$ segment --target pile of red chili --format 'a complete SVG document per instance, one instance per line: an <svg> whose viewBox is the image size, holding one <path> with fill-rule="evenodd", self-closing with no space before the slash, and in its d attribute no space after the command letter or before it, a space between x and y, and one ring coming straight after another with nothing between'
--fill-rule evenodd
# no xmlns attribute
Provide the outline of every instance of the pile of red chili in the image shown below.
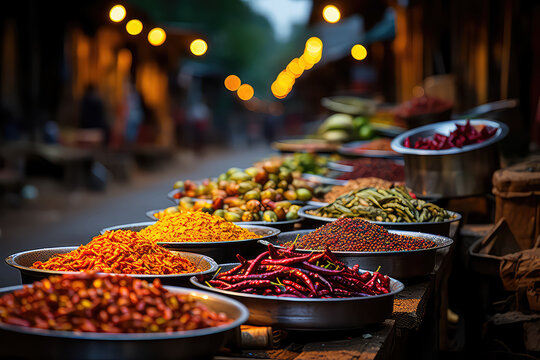
<svg viewBox="0 0 540 360"><path fill-rule="evenodd" d="M296 247L300 249L315 250L323 250L327 248L334 251L373 252L398 251L407 251L431 248L437 246L434 242L428 239L414 237L395 234L390 233L383 227L358 218L340 218L334 222L329 223L321 227L314 231L299 238L294 242ZM291 242L284 245L290 246Z"/></svg>
<svg viewBox="0 0 540 360"><path fill-rule="evenodd" d="M136 232L125 230L115 230L95 237L86 245L82 245L73 251L52 257L45 262L36 261L31 268L59 271L97 271L109 273L153 275L157 275L191 273L199 271L193 263L187 259L158 245L153 241L142 237Z"/></svg>
<svg viewBox="0 0 540 360"><path fill-rule="evenodd" d="M404 142L404 146L409 148L433 150L438 150L454 148L460 148L464 146L480 143L494 136L497 131L497 128L489 126L484 126L479 130L470 124L470 120L467 120L465 125L456 124L456 130L452 131L449 136L447 136L437 133L434 134L432 138L418 138L413 145L409 137L406 138Z"/></svg>
<svg viewBox="0 0 540 360"><path fill-rule="evenodd" d="M211 280L207 281L207 285L223 290L268 296L303 298L339 298L367 296L390 293L390 278L377 272L359 272L359 265L350 268L342 262L328 249L320 253L299 253L292 247L285 249L279 249L269 244L268 250L262 253L254 259L249 261L238 255L239 265L227 271L220 273Z"/></svg>
<svg viewBox="0 0 540 360"><path fill-rule="evenodd" d="M395 162L394 160L381 158L361 158L353 160L345 160L338 162L341 164L350 166L353 168L351 172L345 172L337 178L340 179L345 180L370 177L374 177L386 180L392 182L403 182L405 178L404 166Z"/></svg>
<svg viewBox="0 0 540 360"><path fill-rule="evenodd" d="M7 324L53 330L91 332L124 333L169 332L198 329L218 326L232 322L224 313L216 313L187 295L172 293L162 287L159 280L155 279L152 286L145 281L125 276L97 275L88 272L75 275L55 276L35 282L31 287L25 286L21 289L0 297L0 321Z"/></svg>

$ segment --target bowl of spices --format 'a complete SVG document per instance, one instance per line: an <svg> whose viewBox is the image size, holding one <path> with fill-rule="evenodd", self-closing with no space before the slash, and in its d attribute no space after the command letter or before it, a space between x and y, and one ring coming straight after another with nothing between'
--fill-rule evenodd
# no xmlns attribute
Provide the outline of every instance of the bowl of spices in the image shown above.
<svg viewBox="0 0 540 360"><path fill-rule="evenodd" d="M262 245L266 246L270 243L279 248L287 248L294 245L297 251L303 253L317 252L322 253L327 248L333 252L338 259L349 266L359 265L363 269L374 271L378 270L392 277L399 279L405 279L424 276L432 272L435 264L436 251L452 246L453 240L447 237L423 233L394 230L387 230L383 227L358 218L341 218L314 230L302 230L282 233L277 239L270 241L260 241Z"/></svg>
<svg viewBox="0 0 540 360"><path fill-rule="evenodd" d="M64 247L45 248L21 252L8 256L5 261L9 265L21 271L22 283L29 283L53 275L75 273L86 271L94 271L102 273L121 274L127 275L142 279L151 280L159 278L163 284L178 285L188 285L190 276L197 273L213 273L218 267L217 263L208 256L187 252L172 251L158 245L154 242L140 236L135 232L127 230L117 230L94 237L87 245Z"/></svg>
<svg viewBox="0 0 540 360"><path fill-rule="evenodd" d="M137 231L139 235L169 249L199 253L210 257L219 263L236 261L235 255L239 252L244 256L250 256L257 253L258 249L257 241L261 239L271 239L279 234L280 230L272 227L242 224L237 224L229 222L218 216L202 212L181 212L167 215L155 222L148 222L120 225L104 229L100 232L122 229Z"/></svg>
<svg viewBox="0 0 540 360"><path fill-rule="evenodd" d="M426 125L408 131L396 137L392 142L392 150L404 155L406 184L416 193L424 197L435 198L447 198L477 195L491 192L493 172L501 166L497 144L508 134L508 127L504 124L496 121L481 119L455 120Z"/></svg>
<svg viewBox="0 0 540 360"><path fill-rule="evenodd" d="M319 253L310 253L296 252L294 248L280 249L268 244L268 249L249 261L239 256L240 264L223 264L217 274L191 277L192 283L199 288L229 296L243 303L250 311L249 324L299 330L338 330L359 328L382 321L392 314L394 296L404 288L402 283L379 272L361 271L358 265L350 267L343 263L330 251Z"/></svg>
<svg viewBox="0 0 540 360"><path fill-rule="evenodd" d="M114 358L145 359L151 358L168 359L188 359L211 358L239 326L248 319L248 310L241 303L218 294L191 289L162 286L158 279L152 283L126 276L113 276L102 274L78 273L47 278L26 286L16 286L0 289L0 357L5 358L42 358L44 354L57 358L97 359ZM25 306L30 306L33 311L22 311Z"/></svg>
<svg viewBox="0 0 540 360"><path fill-rule="evenodd" d="M316 221L320 224L334 221L341 217L356 217L364 219L389 229L421 232L426 233L453 237L461 218L460 214L442 208L434 204L421 199L418 199L403 186L395 186L389 189L375 188L365 188L353 190L340 196L333 202L324 206L306 206L300 209L299 213L303 217Z"/></svg>

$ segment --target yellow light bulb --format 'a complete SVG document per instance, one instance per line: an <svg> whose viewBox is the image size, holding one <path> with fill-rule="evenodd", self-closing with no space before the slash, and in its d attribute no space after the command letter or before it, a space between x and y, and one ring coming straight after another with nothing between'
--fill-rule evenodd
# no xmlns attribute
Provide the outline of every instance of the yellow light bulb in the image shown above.
<svg viewBox="0 0 540 360"><path fill-rule="evenodd" d="M323 17L327 22L331 23L335 23L339 21L341 17L340 11L339 10L336 6L332 5L328 5L323 8L323 9L322 13Z"/></svg>
<svg viewBox="0 0 540 360"><path fill-rule="evenodd" d="M282 86L286 88L290 88L294 85L295 81L295 80L294 76L286 71L282 71L277 77L276 81Z"/></svg>
<svg viewBox="0 0 540 360"><path fill-rule="evenodd" d="M271 86L271 89L272 93L275 97L286 96L287 92L288 94L289 89L282 84L277 81L274 81Z"/></svg>
<svg viewBox="0 0 540 360"><path fill-rule="evenodd" d="M153 28L148 34L148 42L154 46L158 46L162 44L163 44L166 39L166 35L165 31L161 28Z"/></svg>
<svg viewBox="0 0 540 360"><path fill-rule="evenodd" d="M143 25L141 21L136 19L131 19L133 20L128 21L126 25L126 31L131 35L137 35L141 33L143 28Z"/></svg>
<svg viewBox="0 0 540 360"><path fill-rule="evenodd" d="M224 80L224 84L227 89L231 91L236 91L241 85L241 81L239 77L235 75L230 75Z"/></svg>
<svg viewBox="0 0 540 360"><path fill-rule="evenodd" d="M304 69L304 68L300 66L298 58L294 58L287 66L287 72L291 73L295 78L297 78L303 73Z"/></svg>
<svg viewBox="0 0 540 360"><path fill-rule="evenodd" d="M309 56L306 57L306 54L303 54L299 59L299 60L303 65L304 70L308 70L312 68L313 67L315 62L315 58L313 58L313 62L312 63L309 59Z"/></svg>
<svg viewBox="0 0 540 360"><path fill-rule="evenodd" d="M363 46L359 44L357 44L353 46L351 50L351 54L355 60L362 60L366 58L367 56L367 49Z"/></svg>
<svg viewBox="0 0 540 360"><path fill-rule="evenodd" d="M208 48L207 44L204 40L200 39L195 39L197 40L192 41L190 45L190 50L194 55L199 56L205 54Z"/></svg>
<svg viewBox="0 0 540 360"><path fill-rule="evenodd" d="M322 52L323 44L321 40L319 38L315 37L310 37L306 42L305 49L305 53L311 54L312 55L316 55Z"/></svg>
<svg viewBox="0 0 540 360"><path fill-rule="evenodd" d="M119 22L123 20L125 18L126 14L126 10L124 6L120 5L115 5L110 9L109 16L112 22Z"/></svg>
<svg viewBox="0 0 540 360"><path fill-rule="evenodd" d="M237 93L238 97L242 100L246 101L251 99L253 97L254 93L253 87L251 85L247 84L243 84L238 88Z"/></svg>

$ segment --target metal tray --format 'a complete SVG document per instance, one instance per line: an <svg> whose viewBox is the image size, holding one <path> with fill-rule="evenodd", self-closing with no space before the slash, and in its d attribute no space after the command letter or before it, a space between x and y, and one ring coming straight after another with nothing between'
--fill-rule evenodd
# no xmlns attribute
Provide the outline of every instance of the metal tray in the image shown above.
<svg viewBox="0 0 540 360"><path fill-rule="evenodd" d="M182 294L188 294L214 311L226 313L230 318L235 319L232 323L218 327L169 333L114 334L110 333L78 333L67 331L58 331L24 327L0 323L0 357L17 359L28 358L40 358L71 359L168 359L208 359L213 357L225 343L239 328L247 319L249 315L247 308L242 304L230 298L213 293L198 290L165 286L169 291ZM13 286L0 289L0 296L22 288L22 286Z"/></svg>
<svg viewBox="0 0 540 360"><path fill-rule="evenodd" d="M365 220L384 227L387 229L411 231L450 237L454 238L462 216L458 213L447 210L448 213L455 216L455 218L439 222L428 222L406 223L383 222L367 220ZM308 214L306 211L311 210L315 210L321 206L317 206L309 205L301 208L298 212L299 216L319 222L322 225L326 223L336 221L338 218L330 218Z"/></svg>
<svg viewBox="0 0 540 360"><path fill-rule="evenodd" d="M47 277L52 275L69 274L76 274L80 272L35 269L31 268L32 264L37 261L43 262L56 255L70 252L78 248L77 246L70 246L68 247L58 247L38 249L20 252L9 256L4 260L7 264L19 270L21 274L22 283L27 284ZM210 257L194 253L187 252L173 251L178 254L194 263L197 268L202 271L196 273L157 275L124 274L136 278L151 281L155 278L159 278L162 284L181 286L186 286L190 285L189 278L196 274L205 274L214 273L218 267L217 263Z"/></svg>
<svg viewBox="0 0 540 360"><path fill-rule="evenodd" d="M331 299L315 299L283 298L272 296L253 295L216 289L204 285L204 281L210 279L212 275L191 277L192 284L202 289L228 296L243 303L250 310L249 324L294 330L339 330L360 328L370 324L378 323L391 316L393 309L394 296L403 290L404 286L400 281L391 278L390 286L391 290L389 294L362 297ZM224 272L239 264L222 264L221 268Z"/></svg>
<svg viewBox="0 0 540 360"><path fill-rule="evenodd" d="M389 230L390 233L408 236L418 237L433 241L438 245L433 248L408 251L368 252L332 251L339 259L350 267L358 264L363 269L371 271L375 271L380 268L380 272L396 279L407 279L424 276L430 274L434 268L437 250L452 246L453 240L447 237L416 232L393 230ZM267 246L269 242L277 247L282 248L284 243L295 240L298 235L303 236L315 230L300 230L280 234L276 239L259 241L262 245ZM318 250L313 250L295 249L299 252L321 252Z"/></svg>
<svg viewBox="0 0 540 360"><path fill-rule="evenodd" d="M253 232L263 237L259 238L231 241L203 242L156 242L162 246L173 250L192 252L208 256L219 263L235 261L237 252L246 257L250 257L259 253L260 247L257 243L260 240L269 240L277 236L281 231L275 228L265 226L249 225L242 223L238 223L237 225ZM154 222L146 223L137 223L121 225L101 230L101 234L108 230L116 230L120 229L125 230L139 231L151 224Z"/></svg>

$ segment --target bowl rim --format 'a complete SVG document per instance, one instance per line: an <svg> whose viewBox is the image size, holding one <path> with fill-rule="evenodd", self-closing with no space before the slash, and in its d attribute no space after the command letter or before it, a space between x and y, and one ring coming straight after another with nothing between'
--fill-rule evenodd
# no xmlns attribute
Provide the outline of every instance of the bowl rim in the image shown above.
<svg viewBox="0 0 540 360"><path fill-rule="evenodd" d="M397 279L390 277L390 284L395 286L395 289L385 294L358 297L338 298L302 298L284 297L260 295L249 294L230 291L213 288L199 282L197 276L193 276L189 279L191 283L199 288L207 291L216 292L225 296L231 296L241 298L253 299L269 301L274 301L294 303L325 303L367 301L396 295L402 291L405 287L405 285ZM228 263L220 265L220 269L239 265L239 263ZM359 271L363 273L369 271L360 269Z"/></svg>
<svg viewBox="0 0 540 360"><path fill-rule="evenodd" d="M49 337L55 337L84 340L124 341L173 339L190 338L204 336L229 331L245 323L249 317L249 311L246 306L237 300L209 291L205 291L201 289L192 289L183 287L169 286L162 286L166 289L173 292L183 294L187 294L198 297L204 300L211 298L226 303L235 307L239 312L239 316L232 322L228 324L212 327L193 330L178 331L169 333L165 332L153 333L135 333L81 332L41 329L33 327L27 327L9 324L0 322L0 329L12 332ZM0 288L1 296L23 288L25 286L32 287L32 283L27 285L18 285Z"/></svg>
<svg viewBox="0 0 540 360"><path fill-rule="evenodd" d="M388 229L387 231L393 234L415 237L431 240L434 238L441 241L437 246L430 248L412 250L392 251L380 251L376 252L358 251L337 251L332 250L333 254L349 257L385 256L400 255L416 254L424 252L435 251L449 247L454 243L454 240L445 236L414 231L397 230L393 229ZM300 230L285 232L280 235L309 233L314 231L317 229L308 229L304 230ZM316 250L296 248L295 251L306 253L313 252L321 253L325 250ZM271 244L277 248L284 248L282 245L276 244L266 240L260 240L259 243L265 245Z"/></svg>
<svg viewBox="0 0 540 360"><path fill-rule="evenodd" d="M459 213L444 209L449 213L456 217L438 222L413 222L409 223L403 222L383 222L375 221L364 219L364 220L377 225L384 226L389 226L394 225L404 226L433 225L437 225L456 222L461 220L463 216ZM312 215L305 212L308 210L314 210L324 206L308 205L303 207L298 211L299 215L305 218L321 221L328 222L334 222L340 218L329 218L320 216Z"/></svg>
<svg viewBox="0 0 540 360"><path fill-rule="evenodd" d="M430 124L418 127L407 131L399 135L391 141L391 145L392 149L400 154L411 155L423 155L434 156L459 154L484 148L501 140L508 134L509 130L508 126L501 122L487 119L457 119ZM405 147L403 144L406 138L417 134L421 132L431 130L435 133L437 129L443 126L454 125L465 125L468 120L469 120L472 125L486 125L497 128L495 135L483 142L464 146L460 148L454 148L439 150L435 150L417 149Z"/></svg>
<svg viewBox="0 0 540 360"><path fill-rule="evenodd" d="M5 258L5 262L10 266L17 269L22 272L28 272L52 275L75 274L79 274L83 271L61 271L41 269L36 269L24 266L16 262L16 258L23 255L40 251L65 250L68 252L76 249L80 246L66 246L62 247L52 247L28 250L12 254ZM194 273L172 274L158 274L154 275L150 274L134 274L112 273L99 272L96 274L104 274L116 276L119 275L124 275L134 277L141 279L151 279L155 278L166 279L184 277L189 277L195 275L201 275L211 273L217 270L219 266L211 257L202 254L168 249L167 250L172 251L181 255L185 254L192 256L199 257L200 261L204 259L206 261L210 264L210 269L203 271ZM56 254L61 254L61 252Z"/></svg>

